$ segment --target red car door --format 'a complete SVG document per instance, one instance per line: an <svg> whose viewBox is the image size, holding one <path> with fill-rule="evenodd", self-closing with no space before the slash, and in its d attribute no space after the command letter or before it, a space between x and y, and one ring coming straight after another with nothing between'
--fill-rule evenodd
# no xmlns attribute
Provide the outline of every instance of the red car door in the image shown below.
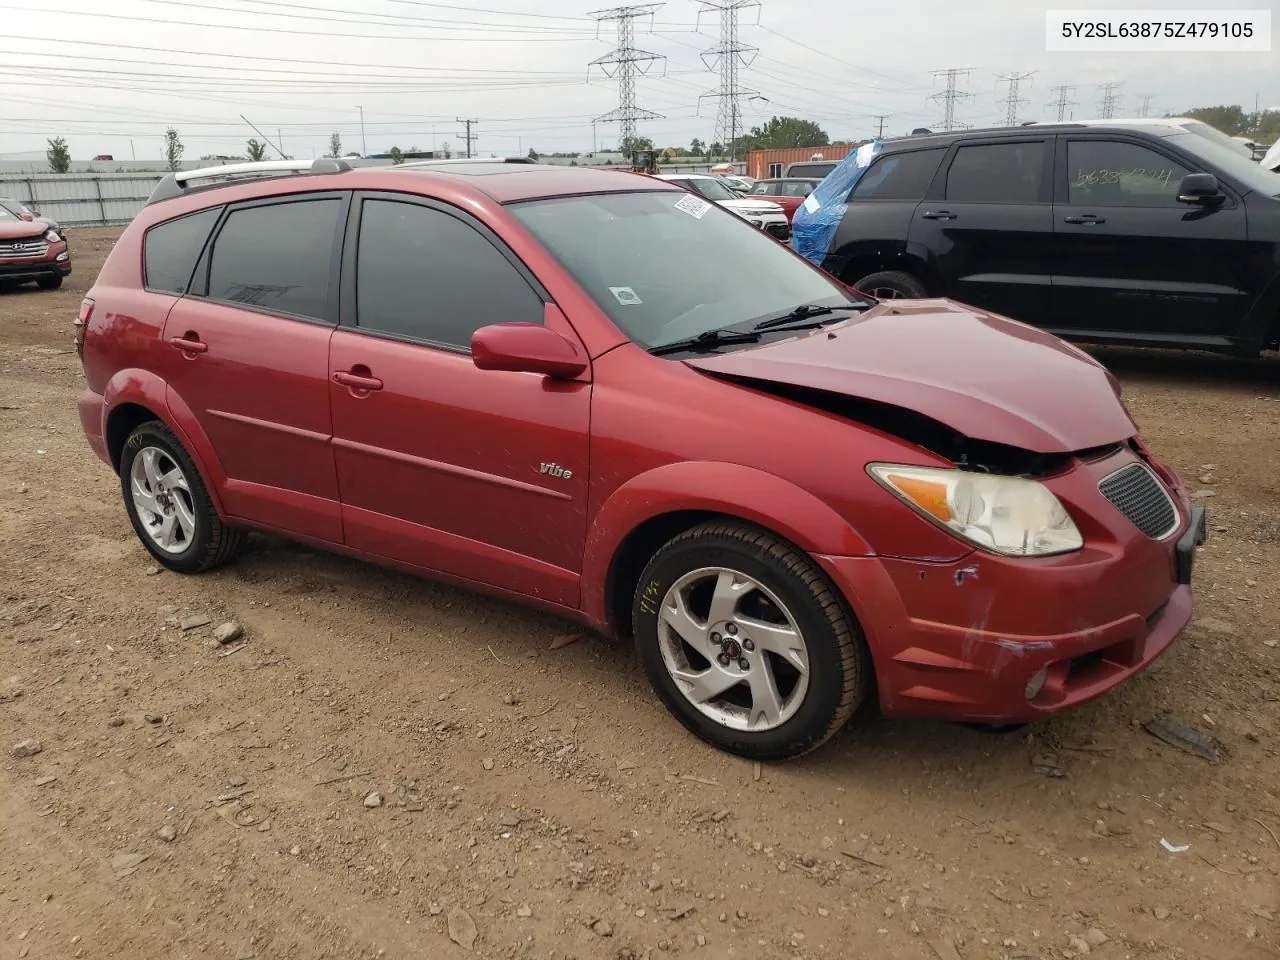
<svg viewBox="0 0 1280 960"><path fill-rule="evenodd" d="M349 194L296 195L232 207L221 222L192 282L191 292L172 307L164 331L170 404L188 407L213 446L225 477L213 477L228 514L293 534L338 543L342 542L341 512L334 463L328 384L329 342L337 322L337 267ZM147 242L163 242L154 229Z"/></svg>
<svg viewBox="0 0 1280 960"><path fill-rule="evenodd" d="M404 194L358 194L344 260L343 322L330 343L330 368L335 450L347 545L365 552L559 604L576 606L586 523L590 392L589 374L576 381L554 381L537 375L478 370L468 352L474 330L496 322L549 322L570 338L575 334L526 269L495 236L459 210Z"/></svg>

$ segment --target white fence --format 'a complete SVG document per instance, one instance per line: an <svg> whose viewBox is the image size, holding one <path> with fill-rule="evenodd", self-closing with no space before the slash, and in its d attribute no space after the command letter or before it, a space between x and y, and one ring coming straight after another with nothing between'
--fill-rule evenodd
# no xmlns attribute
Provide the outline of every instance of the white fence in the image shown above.
<svg viewBox="0 0 1280 960"><path fill-rule="evenodd" d="M151 192L163 177L164 173L67 174L0 176L0 196L16 199L33 207L40 213L68 226L96 226L128 223L142 208Z"/></svg>

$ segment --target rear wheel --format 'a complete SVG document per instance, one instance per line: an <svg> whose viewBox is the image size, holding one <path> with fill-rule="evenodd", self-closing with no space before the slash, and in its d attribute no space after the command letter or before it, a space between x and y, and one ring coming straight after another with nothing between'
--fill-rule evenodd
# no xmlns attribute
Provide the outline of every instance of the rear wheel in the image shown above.
<svg viewBox="0 0 1280 960"><path fill-rule="evenodd" d="M649 681L670 711L692 732L720 749L760 761L797 757L821 745L842 727L865 697L870 685L869 661L863 637L825 575L803 552L767 533L733 523L720 522L701 525L672 540L652 558L641 577L633 602L633 624L638 651Z"/></svg>
<svg viewBox="0 0 1280 960"><path fill-rule="evenodd" d="M899 271L884 271L867 275L853 284L855 289L879 300L898 299L921 299L927 297L927 291L923 283L917 278L907 273Z"/></svg>
<svg viewBox="0 0 1280 960"><path fill-rule="evenodd" d="M63 278L60 274L56 276L44 277L40 278L36 281L38 286L42 289L50 290L60 288L63 282Z"/></svg>
<svg viewBox="0 0 1280 960"><path fill-rule="evenodd" d="M243 545L246 533L224 524L219 517L194 463L174 434L159 421L151 421L138 426L127 439L121 456L119 472L127 511L136 533L143 544L162 565L177 572L191 574L203 572L228 561Z"/></svg>

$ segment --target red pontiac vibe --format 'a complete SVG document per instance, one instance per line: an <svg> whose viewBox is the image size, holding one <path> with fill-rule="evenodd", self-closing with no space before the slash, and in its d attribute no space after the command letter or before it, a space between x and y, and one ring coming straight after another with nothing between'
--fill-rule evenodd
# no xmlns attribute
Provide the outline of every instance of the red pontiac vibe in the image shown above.
<svg viewBox="0 0 1280 960"><path fill-rule="evenodd" d="M286 160L167 177L116 245L82 307L76 330L87 382L78 407L90 446L119 475L125 508L142 543L168 569L197 574L231 558L254 528L531 604L633 642L655 691L686 728L720 748L760 760L793 757L819 746L874 697L884 714L1007 725L1043 718L1107 692L1164 653L1192 614L1191 565L1205 525L1175 475L1144 447L1109 372L1080 350L1023 324L942 300L877 303L848 290L736 216L657 179L495 160L354 170L326 159L305 170Z"/></svg>

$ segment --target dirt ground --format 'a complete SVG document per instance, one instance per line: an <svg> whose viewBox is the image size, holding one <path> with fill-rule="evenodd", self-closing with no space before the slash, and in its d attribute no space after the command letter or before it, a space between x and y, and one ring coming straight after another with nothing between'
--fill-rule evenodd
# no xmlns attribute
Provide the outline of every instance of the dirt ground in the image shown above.
<svg viewBox="0 0 1280 960"><path fill-rule="evenodd" d="M950 725L862 721L809 759L760 770L690 738L652 696L630 651L591 637L551 650L573 627L520 608L259 537L236 563L198 579L159 572L130 530L115 479L83 442L73 402L82 382L70 324L115 232L73 231L74 275L63 289L0 295L0 958L430 958L851 957L891 960L1027 960L1092 954L1105 959L1274 958L1280 954L1280 632L1280 514L1280 362L1106 351L1150 445L1184 474L1210 507L1212 538L1198 561L1199 622L1154 668L1100 702L1045 724L1000 737ZM1140 724L1161 714L1198 726L1223 744L1216 765L1155 740ZM219 647L212 634L227 619L242 624L245 642ZM32 738L41 750L28 757L14 746Z"/></svg>

